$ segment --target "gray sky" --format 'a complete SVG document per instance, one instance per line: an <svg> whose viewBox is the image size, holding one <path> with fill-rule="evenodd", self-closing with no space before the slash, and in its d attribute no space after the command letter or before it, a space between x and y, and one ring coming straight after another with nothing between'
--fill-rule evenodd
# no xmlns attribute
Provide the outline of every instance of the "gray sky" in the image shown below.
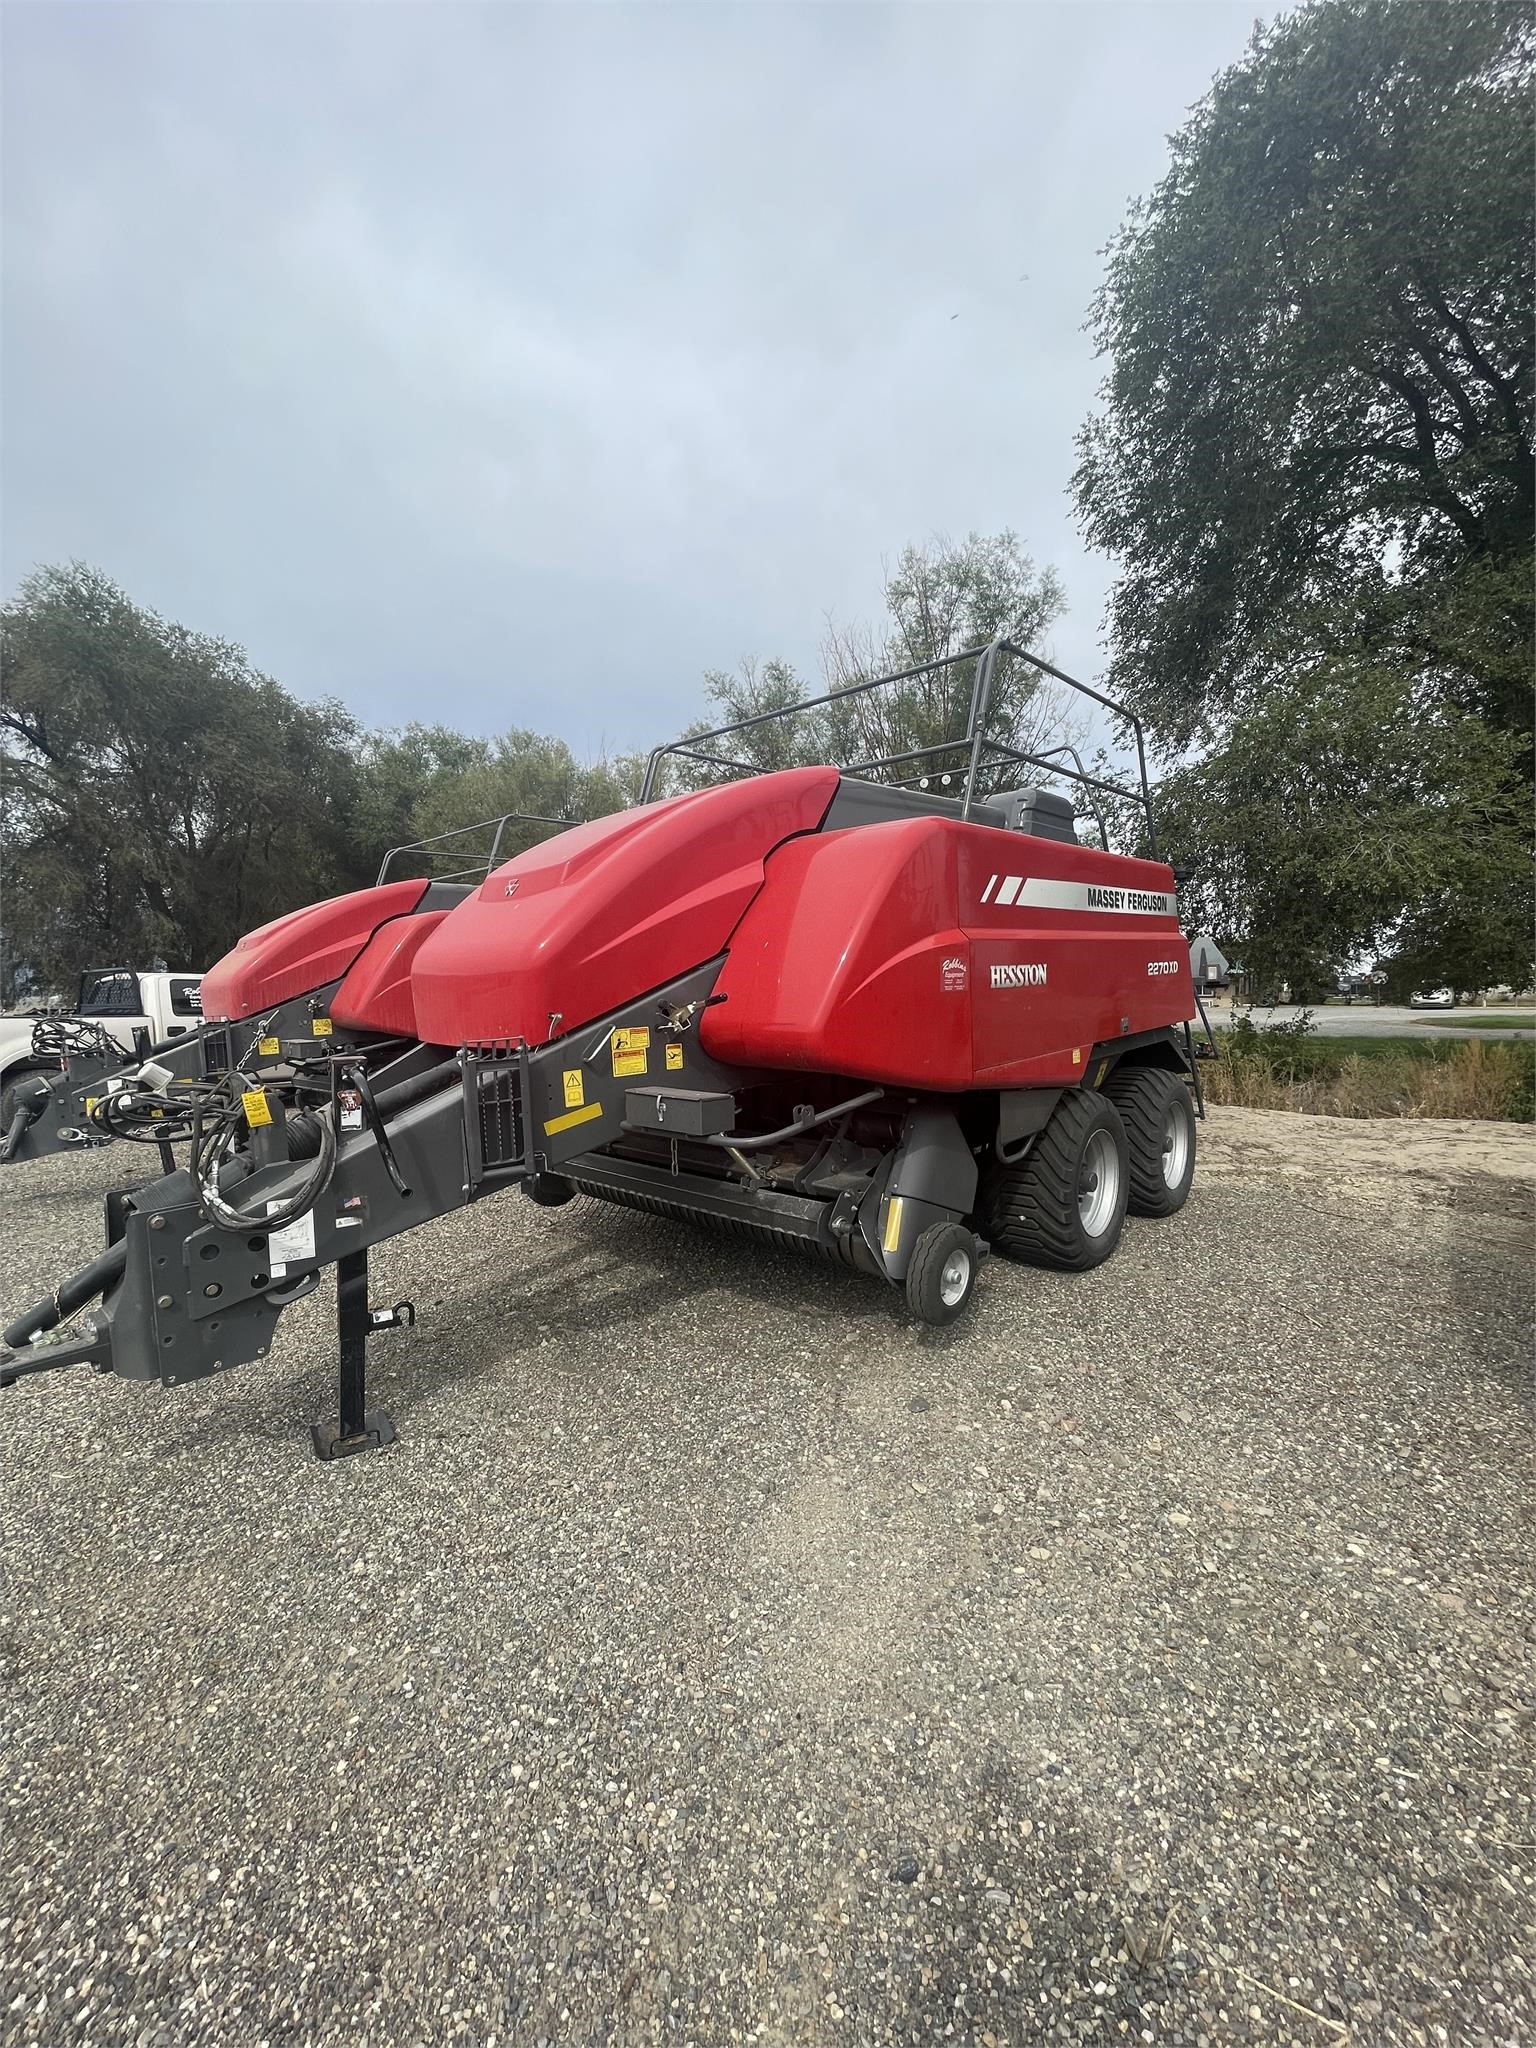
<svg viewBox="0 0 1536 2048"><path fill-rule="evenodd" d="M781 652L812 674L825 613L850 621L878 610L881 561L911 538L1011 526L1064 576L1071 610L1054 637L1058 661L1092 678L1108 569L1080 545L1067 498L1073 442L1099 375L1081 324L1125 204L1162 174L1167 132L1249 37L1252 4L602 6L249 4L92 6L10 0L4 18L3 369L0 572L7 595L33 564L81 556L161 612L231 638L299 695L338 694L370 723L426 718L489 732L517 723L564 734L581 752L658 740L698 710L702 669Z"/></svg>

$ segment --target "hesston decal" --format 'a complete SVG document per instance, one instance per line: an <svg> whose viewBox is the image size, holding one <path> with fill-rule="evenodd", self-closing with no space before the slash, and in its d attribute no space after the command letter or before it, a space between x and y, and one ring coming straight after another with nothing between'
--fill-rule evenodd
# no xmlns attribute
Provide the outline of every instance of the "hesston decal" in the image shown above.
<svg viewBox="0 0 1536 2048"><path fill-rule="evenodd" d="M1044 986L1047 981L1047 966L1042 963L1013 963L992 966L990 970L990 984L993 989L1014 989L1033 986Z"/></svg>

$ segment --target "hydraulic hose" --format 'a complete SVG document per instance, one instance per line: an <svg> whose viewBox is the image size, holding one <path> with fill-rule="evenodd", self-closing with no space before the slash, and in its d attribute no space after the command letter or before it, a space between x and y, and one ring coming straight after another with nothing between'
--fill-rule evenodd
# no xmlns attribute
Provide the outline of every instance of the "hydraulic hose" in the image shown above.
<svg viewBox="0 0 1536 2048"><path fill-rule="evenodd" d="M257 1211L241 1208L221 1186L221 1170L232 1157L245 1125L238 1098L205 1128L200 1103L194 1114L190 1167L204 1211L216 1222L231 1230L277 1229L307 1213L332 1179L337 1155L337 1137L333 1111L328 1108L300 1121L314 1129L314 1167L295 1191ZM309 1143L308 1129L301 1142Z"/></svg>
<svg viewBox="0 0 1536 2048"><path fill-rule="evenodd" d="M30 1119L28 1111L25 1107L19 1107L13 1116L9 1126L0 1142L0 1163L9 1162L22 1135L29 1125Z"/></svg>
<svg viewBox="0 0 1536 2048"><path fill-rule="evenodd" d="M34 1058L57 1058L62 1062L71 1054L94 1057L116 1065L126 1064L131 1058L105 1028L86 1019L39 1019L33 1026L31 1049Z"/></svg>
<svg viewBox="0 0 1536 2048"><path fill-rule="evenodd" d="M458 1061L454 1057L375 1094L375 1105L382 1117L397 1113L430 1095L460 1081L461 1071Z"/></svg>
<svg viewBox="0 0 1536 2048"><path fill-rule="evenodd" d="M38 1334L53 1328L73 1315L106 1290L126 1270L127 1240L121 1240L108 1248L67 1280L25 1315L12 1322L3 1332L3 1341L8 1346L18 1348L25 1346Z"/></svg>

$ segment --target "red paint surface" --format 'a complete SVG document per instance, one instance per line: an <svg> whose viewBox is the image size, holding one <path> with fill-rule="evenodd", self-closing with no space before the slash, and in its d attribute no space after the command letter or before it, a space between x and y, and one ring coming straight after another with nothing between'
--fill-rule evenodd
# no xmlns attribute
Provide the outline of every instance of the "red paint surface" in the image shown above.
<svg viewBox="0 0 1536 2048"><path fill-rule="evenodd" d="M270 922L245 936L202 977L203 1017L215 1021L234 1021L256 1015L293 996L316 989L344 974L383 921L409 913L420 900L429 884L422 878L413 878L328 899Z"/></svg>
<svg viewBox="0 0 1536 2048"><path fill-rule="evenodd" d="M414 962L420 947L449 913L445 910L393 918L375 931L347 972L329 1007L332 1020L348 1029L419 1038L411 976Z"/></svg>
<svg viewBox="0 0 1536 2048"><path fill-rule="evenodd" d="M980 901L991 876L1053 880L1163 893L1174 889L1167 866L946 819L914 819L796 840L772 855L765 883L735 933L718 987L729 998L699 1020L703 1048L724 1063L802 1069L940 1091L1079 1080L1091 1045L1187 1019L1194 1011L1187 949L1174 916L1005 905ZM990 986L993 966L1043 967L1044 983L1001 989ZM1152 961L1174 962L1172 974L1148 974Z"/></svg>
<svg viewBox="0 0 1536 2048"><path fill-rule="evenodd" d="M838 787L834 768L795 769L698 792L574 828L512 858L443 921L417 953L412 979L417 1029L431 1043L456 1046L522 1037L534 1045L567 1033L698 966L724 950L741 915L763 884L765 861L785 839L817 829Z"/></svg>

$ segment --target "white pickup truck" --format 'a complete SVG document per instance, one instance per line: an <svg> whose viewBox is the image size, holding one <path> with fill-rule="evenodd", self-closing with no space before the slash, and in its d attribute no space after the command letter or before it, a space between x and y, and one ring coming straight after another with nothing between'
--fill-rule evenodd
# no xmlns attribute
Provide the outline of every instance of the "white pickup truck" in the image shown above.
<svg viewBox="0 0 1536 2048"><path fill-rule="evenodd" d="M67 1026L78 1023L96 1028L104 1052L107 1040L114 1041L126 1060L133 1057L137 1043L158 1044L197 1029L201 1020L200 975L114 968L88 971L81 976L77 1007L65 1018L47 1018L25 1015L0 1017L0 1082L11 1084L24 1072L59 1073L59 1058L39 1058L33 1051L35 1027L58 1027L62 1037Z"/></svg>

